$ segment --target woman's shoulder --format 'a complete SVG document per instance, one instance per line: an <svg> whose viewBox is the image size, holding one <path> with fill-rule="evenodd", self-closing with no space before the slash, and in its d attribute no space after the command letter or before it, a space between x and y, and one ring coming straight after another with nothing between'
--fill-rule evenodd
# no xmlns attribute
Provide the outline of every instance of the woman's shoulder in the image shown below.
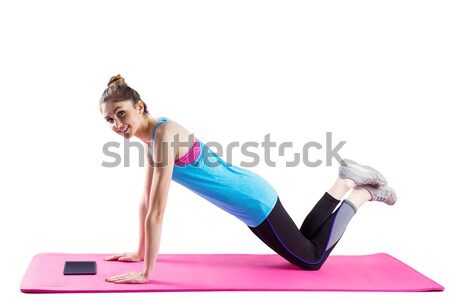
<svg viewBox="0 0 450 300"><path fill-rule="evenodd" d="M187 139L192 132L190 131L182 125L172 118L166 117L158 117L154 119L159 120L159 125L155 131L155 140L159 138L166 138L175 139L177 135L180 141Z"/></svg>

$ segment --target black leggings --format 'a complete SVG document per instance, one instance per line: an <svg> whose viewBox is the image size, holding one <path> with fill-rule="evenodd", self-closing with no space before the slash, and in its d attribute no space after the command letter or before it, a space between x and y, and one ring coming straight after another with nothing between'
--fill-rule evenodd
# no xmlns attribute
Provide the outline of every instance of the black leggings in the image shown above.
<svg viewBox="0 0 450 300"><path fill-rule="evenodd" d="M288 261L304 270L319 270L324 263L344 232L346 226L352 217L356 212L356 207L350 202L346 200L342 201L342 205L333 212L337 206L341 201L334 198L326 192L306 217L300 229L296 225L284 208L278 198L276 204L273 209L264 221L259 225L255 227L249 227L252 232L268 246L277 253Z"/></svg>

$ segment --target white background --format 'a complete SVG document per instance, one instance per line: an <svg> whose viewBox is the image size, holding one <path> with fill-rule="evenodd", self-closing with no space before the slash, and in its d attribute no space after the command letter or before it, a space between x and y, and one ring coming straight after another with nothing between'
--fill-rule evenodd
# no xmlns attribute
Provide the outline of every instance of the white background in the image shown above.
<svg viewBox="0 0 450 300"><path fill-rule="evenodd" d="M450 70L449 5L447 1L67 1L36 1L2 1L0 9L1 47L0 66L2 139L0 148L1 188L1 299L78 299L80 294L38 295L22 294L19 289L20 282L32 257L39 252L110 253L135 250L138 243L138 204L143 185L143 168L139 167L136 151L130 167L103 168L101 162L108 159L102 152L102 145L109 141L123 142L120 136L113 133L99 112L98 100L110 77L119 73L140 93L152 116L165 116L177 121L203 141L217 141L225 145L231 142L261 141L268 132L274 142L292 141L295 148L282 158L274 149L271 158L277 162L276 169L263 163L252 169L273 184L286 208L299 225L309 210L330 186L337 175L337 162L312 169L301 164L294 168L283 165L307 142L316 141L325 145L325 132L333 132L333 142L347 141L340 154L381 170L398 194L398 204L392 207L370 202L359 210L333 254L364 254L388 252L448 288L449 284L447 245L449 160L448 111ZM248 230L244 224L173 181L165 215L160 253L273 253ZM448 293L326 293L309 292L253 293L216 293L161 293L156 296L163 299L240 297L244 299L318 299L444 299ZM84 294L89 299L147 299L157 297L149 293L119 294ZM235 150L231 163L250 161ZM325 159L325 152L312 150L311 159Z"/></svg>

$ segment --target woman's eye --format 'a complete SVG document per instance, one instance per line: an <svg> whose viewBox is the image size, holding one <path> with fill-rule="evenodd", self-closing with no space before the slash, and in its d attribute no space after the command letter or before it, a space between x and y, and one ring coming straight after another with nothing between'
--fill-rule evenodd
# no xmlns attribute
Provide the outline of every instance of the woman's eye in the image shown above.
<svg viewBox="0 0 450 300"><path fill-rule="evenodd" d="M124 111L120 111L118 114L120 118L121 117L125 115L125 112Z"/></svg>

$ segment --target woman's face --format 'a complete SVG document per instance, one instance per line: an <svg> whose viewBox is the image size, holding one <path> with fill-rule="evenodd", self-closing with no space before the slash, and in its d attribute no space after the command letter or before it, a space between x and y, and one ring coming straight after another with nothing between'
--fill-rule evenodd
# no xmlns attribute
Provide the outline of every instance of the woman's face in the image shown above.
<svg viewBox="0 0 450 300"><path fill-rule="evenodd" d="M101 104L101 110L104 117L106 121L110 126L113 131L126 138L130 138L133 136L140 125L140 118L141 114L139 113L140 105L137 106L137 109L134 107L131 101L122 101L118 102L109 102Z"/></svg>

